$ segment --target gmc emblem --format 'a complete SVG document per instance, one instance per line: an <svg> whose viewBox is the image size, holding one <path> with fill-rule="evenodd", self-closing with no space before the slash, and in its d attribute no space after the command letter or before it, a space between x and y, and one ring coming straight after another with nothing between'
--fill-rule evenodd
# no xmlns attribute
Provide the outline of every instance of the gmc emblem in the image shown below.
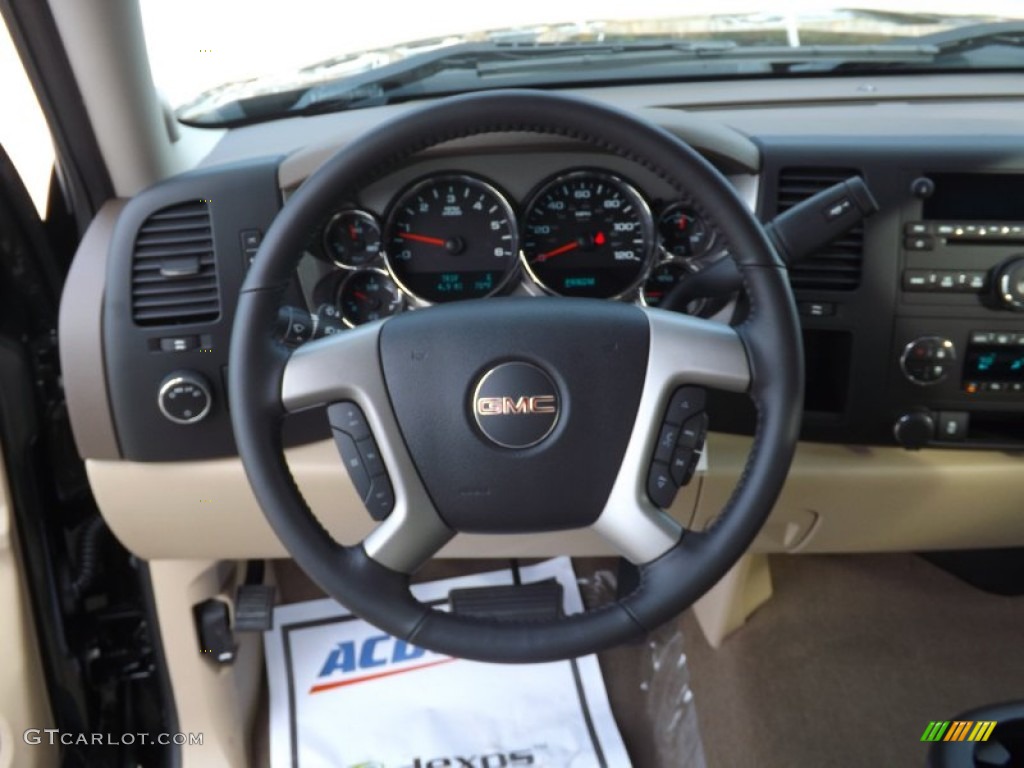
<svg viewBox="0 0 1024 768"><path fill-rule="evenodd" d="M538 395L536 396L523 396L515 398L509 396L499 397L479 397L475 404L477 414L481 416L525 414L552 414L556 412L557 406L555 397L551 395Z"/></svg>

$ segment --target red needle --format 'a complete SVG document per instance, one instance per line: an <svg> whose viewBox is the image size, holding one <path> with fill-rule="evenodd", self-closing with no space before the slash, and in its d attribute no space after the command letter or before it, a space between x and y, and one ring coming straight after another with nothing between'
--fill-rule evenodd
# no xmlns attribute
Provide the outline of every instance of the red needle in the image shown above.
<svg viewBox="0 0 1024 768"><path fill-rule="evenodd" d="M446 245L446 241L443 239L405 232L401 232L396 235L397 239L405 240L409 240L442 247Z"/></svg>
<svg viewBox="0 0 1024 768"><path fill-rule="evenodd" d="M579 244L578 241L573 241L562 246L545 253L539 255L537 259L539 261L544 261L579 248Z"/></svg>
<svg viewBox="0 0 1024 768"><path fill-rule="evenodd" d="M354 294L357 299L364 301L368 301L370 297L364 293L359 291L355 291Z"/></svg>

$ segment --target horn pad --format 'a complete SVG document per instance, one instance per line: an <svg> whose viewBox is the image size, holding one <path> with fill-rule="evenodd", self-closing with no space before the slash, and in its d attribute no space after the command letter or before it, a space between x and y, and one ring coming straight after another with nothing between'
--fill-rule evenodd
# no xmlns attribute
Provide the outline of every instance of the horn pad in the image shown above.
<svg viewBox="0 0 1024 768"><path fill-rule="evenodd" d="M642 310L630 305L574 298L504 298L444 305L393 318L381 328L381 362L394 412L413 461L439 513L450 527L463 532L502 533L541 532L591 525L603 510L632 432L645 377L649 347L649 324Z"/></svg>

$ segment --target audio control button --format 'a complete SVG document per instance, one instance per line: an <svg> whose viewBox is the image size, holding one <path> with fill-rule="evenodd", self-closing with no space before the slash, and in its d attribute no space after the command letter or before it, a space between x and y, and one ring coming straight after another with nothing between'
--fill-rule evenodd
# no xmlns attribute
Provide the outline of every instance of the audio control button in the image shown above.
<svg viewBox="0 0 1024 768"><path fill-rule="evenodd" d="M907 291L919 291L923 292L929 290L929 272L926 270L919 270L910 269L904 270L903 277L903 288Z"/></svg>
<svg viewBox="0 0 1024 768"><path fill-rule="evenodd" d="M914 251L929 251L934 249L935 242L933 237L929 235L919 235L904 238L904 246L905 250Z"/></svg>

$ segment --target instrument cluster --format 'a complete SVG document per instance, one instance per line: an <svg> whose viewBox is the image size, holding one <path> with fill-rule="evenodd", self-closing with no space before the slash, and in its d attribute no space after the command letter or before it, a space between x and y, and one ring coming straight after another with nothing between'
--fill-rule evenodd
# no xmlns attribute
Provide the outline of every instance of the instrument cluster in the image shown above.
<svg viewBox="0 0 1024 768"><path fill-rule="evenodd" d="M354 206L338 210L323 226L311 251L339 268L321 282L316 293L335 308L346 326L354 327L410 308L521 291L529 293L625 300L657 307L682 280L722 254L714 228L683 202L671 201L652 205L628 178L601 169L581 168L559 173L540 183L524 200L517 216L517 206L494 182L474 173L437 173L415 181L399 192L381 214ZM684 308L691 314L712 314L707 303L695 302Z"/></svg>

